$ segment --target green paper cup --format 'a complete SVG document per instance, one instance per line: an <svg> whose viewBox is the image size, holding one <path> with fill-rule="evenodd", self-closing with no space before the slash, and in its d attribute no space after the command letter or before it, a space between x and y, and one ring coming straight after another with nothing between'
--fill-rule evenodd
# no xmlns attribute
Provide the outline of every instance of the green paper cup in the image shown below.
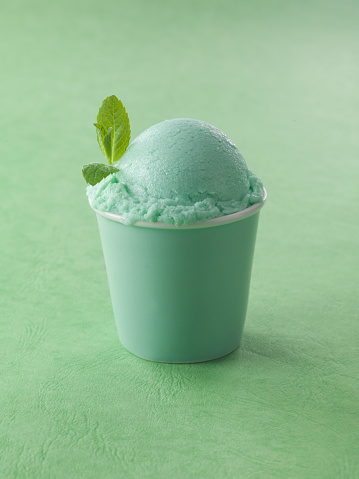
<svg viewBox="0 0 359 479"><path fill-rule="evenodd" d="M147 360L172 363L188 363L206 361L226 355L239 346L246 316L253 256L259 215L264 202L252 206L241 212L202 222L178 227L169 224L138 222L132 226L121 224L121 216L96 210L115 319L121 343L132 353Z"/></svg>

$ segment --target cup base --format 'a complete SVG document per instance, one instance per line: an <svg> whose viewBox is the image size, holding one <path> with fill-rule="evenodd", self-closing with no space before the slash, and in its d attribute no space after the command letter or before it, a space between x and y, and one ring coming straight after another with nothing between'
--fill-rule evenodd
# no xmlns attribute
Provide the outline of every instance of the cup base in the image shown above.
<svg viewBox="0 0 359 479"><path fill-rule="evenodd" d="M179 361L163 360L147 358L134 353L124 346L123 347L131 354L143 360L145 360L151 362L167 364L193 364L207 362L216 360L224 357L227 356L239 348L239 343L236 347L225 353L218 356L211 357L211 358L192 361Z"/></svg>

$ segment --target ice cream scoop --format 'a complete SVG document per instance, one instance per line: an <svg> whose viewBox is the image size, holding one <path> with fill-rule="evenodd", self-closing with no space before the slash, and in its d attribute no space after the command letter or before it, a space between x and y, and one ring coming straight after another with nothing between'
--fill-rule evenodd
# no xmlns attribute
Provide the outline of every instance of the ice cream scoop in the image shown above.
<svg viewBox="0 0 359 479"><path fill-rule="evenodd" d="M87 193L93 208L121 215L123 223L132 224L137 221L162 222L178 225L201 221L241 211L252 205L263 201L264 193L262 182L249 170L243 157L237 147L222 131L207 123L197 120L180 118L161 122L144 131L129 146L119 161L115 165L120 171L110 175L94 186L88 186Z"/></svg>

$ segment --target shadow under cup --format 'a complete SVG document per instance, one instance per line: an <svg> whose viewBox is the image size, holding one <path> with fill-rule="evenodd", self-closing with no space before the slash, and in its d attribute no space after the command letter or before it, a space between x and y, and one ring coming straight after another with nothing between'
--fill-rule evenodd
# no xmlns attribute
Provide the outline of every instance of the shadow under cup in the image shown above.
<svg viewBox="0 0 359 479"><path fill-rule="evenodd" d="M185 363L205 361L223 356L231 352L239 346L246 316L253 256L260 210L265 202L252 206L241 212L202 222L178 227L162 223L149 223L139 222L132 226L121 224L119 215L96 210L115 319L121 343L132 353L147 360L174 363Z"/></svg>

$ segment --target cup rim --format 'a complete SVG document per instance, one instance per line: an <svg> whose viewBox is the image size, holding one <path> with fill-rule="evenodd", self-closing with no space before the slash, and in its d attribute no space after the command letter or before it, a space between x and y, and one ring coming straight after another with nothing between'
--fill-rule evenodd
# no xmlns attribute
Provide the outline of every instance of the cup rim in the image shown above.
<svg viewBox="0 0 359 479"><path fill-rule="evenodd" d="M124 217L118 214L101 211L92 207L90 199L88 199L91 208L98 214L110 220L121 223L125 226L132 226L149 228L166 229L172 229L176 230L183 229L193 229L213 227L232 223L249 217L257 213L264 205L267 199L267 192L265 188L263 188L264 192L264 197L262 202L254 204L242 211L228 215L218 217L203 221L191 223L186 225L177 225L160 222L152 222L138 221L130 225L127 225Z"/></svg>

